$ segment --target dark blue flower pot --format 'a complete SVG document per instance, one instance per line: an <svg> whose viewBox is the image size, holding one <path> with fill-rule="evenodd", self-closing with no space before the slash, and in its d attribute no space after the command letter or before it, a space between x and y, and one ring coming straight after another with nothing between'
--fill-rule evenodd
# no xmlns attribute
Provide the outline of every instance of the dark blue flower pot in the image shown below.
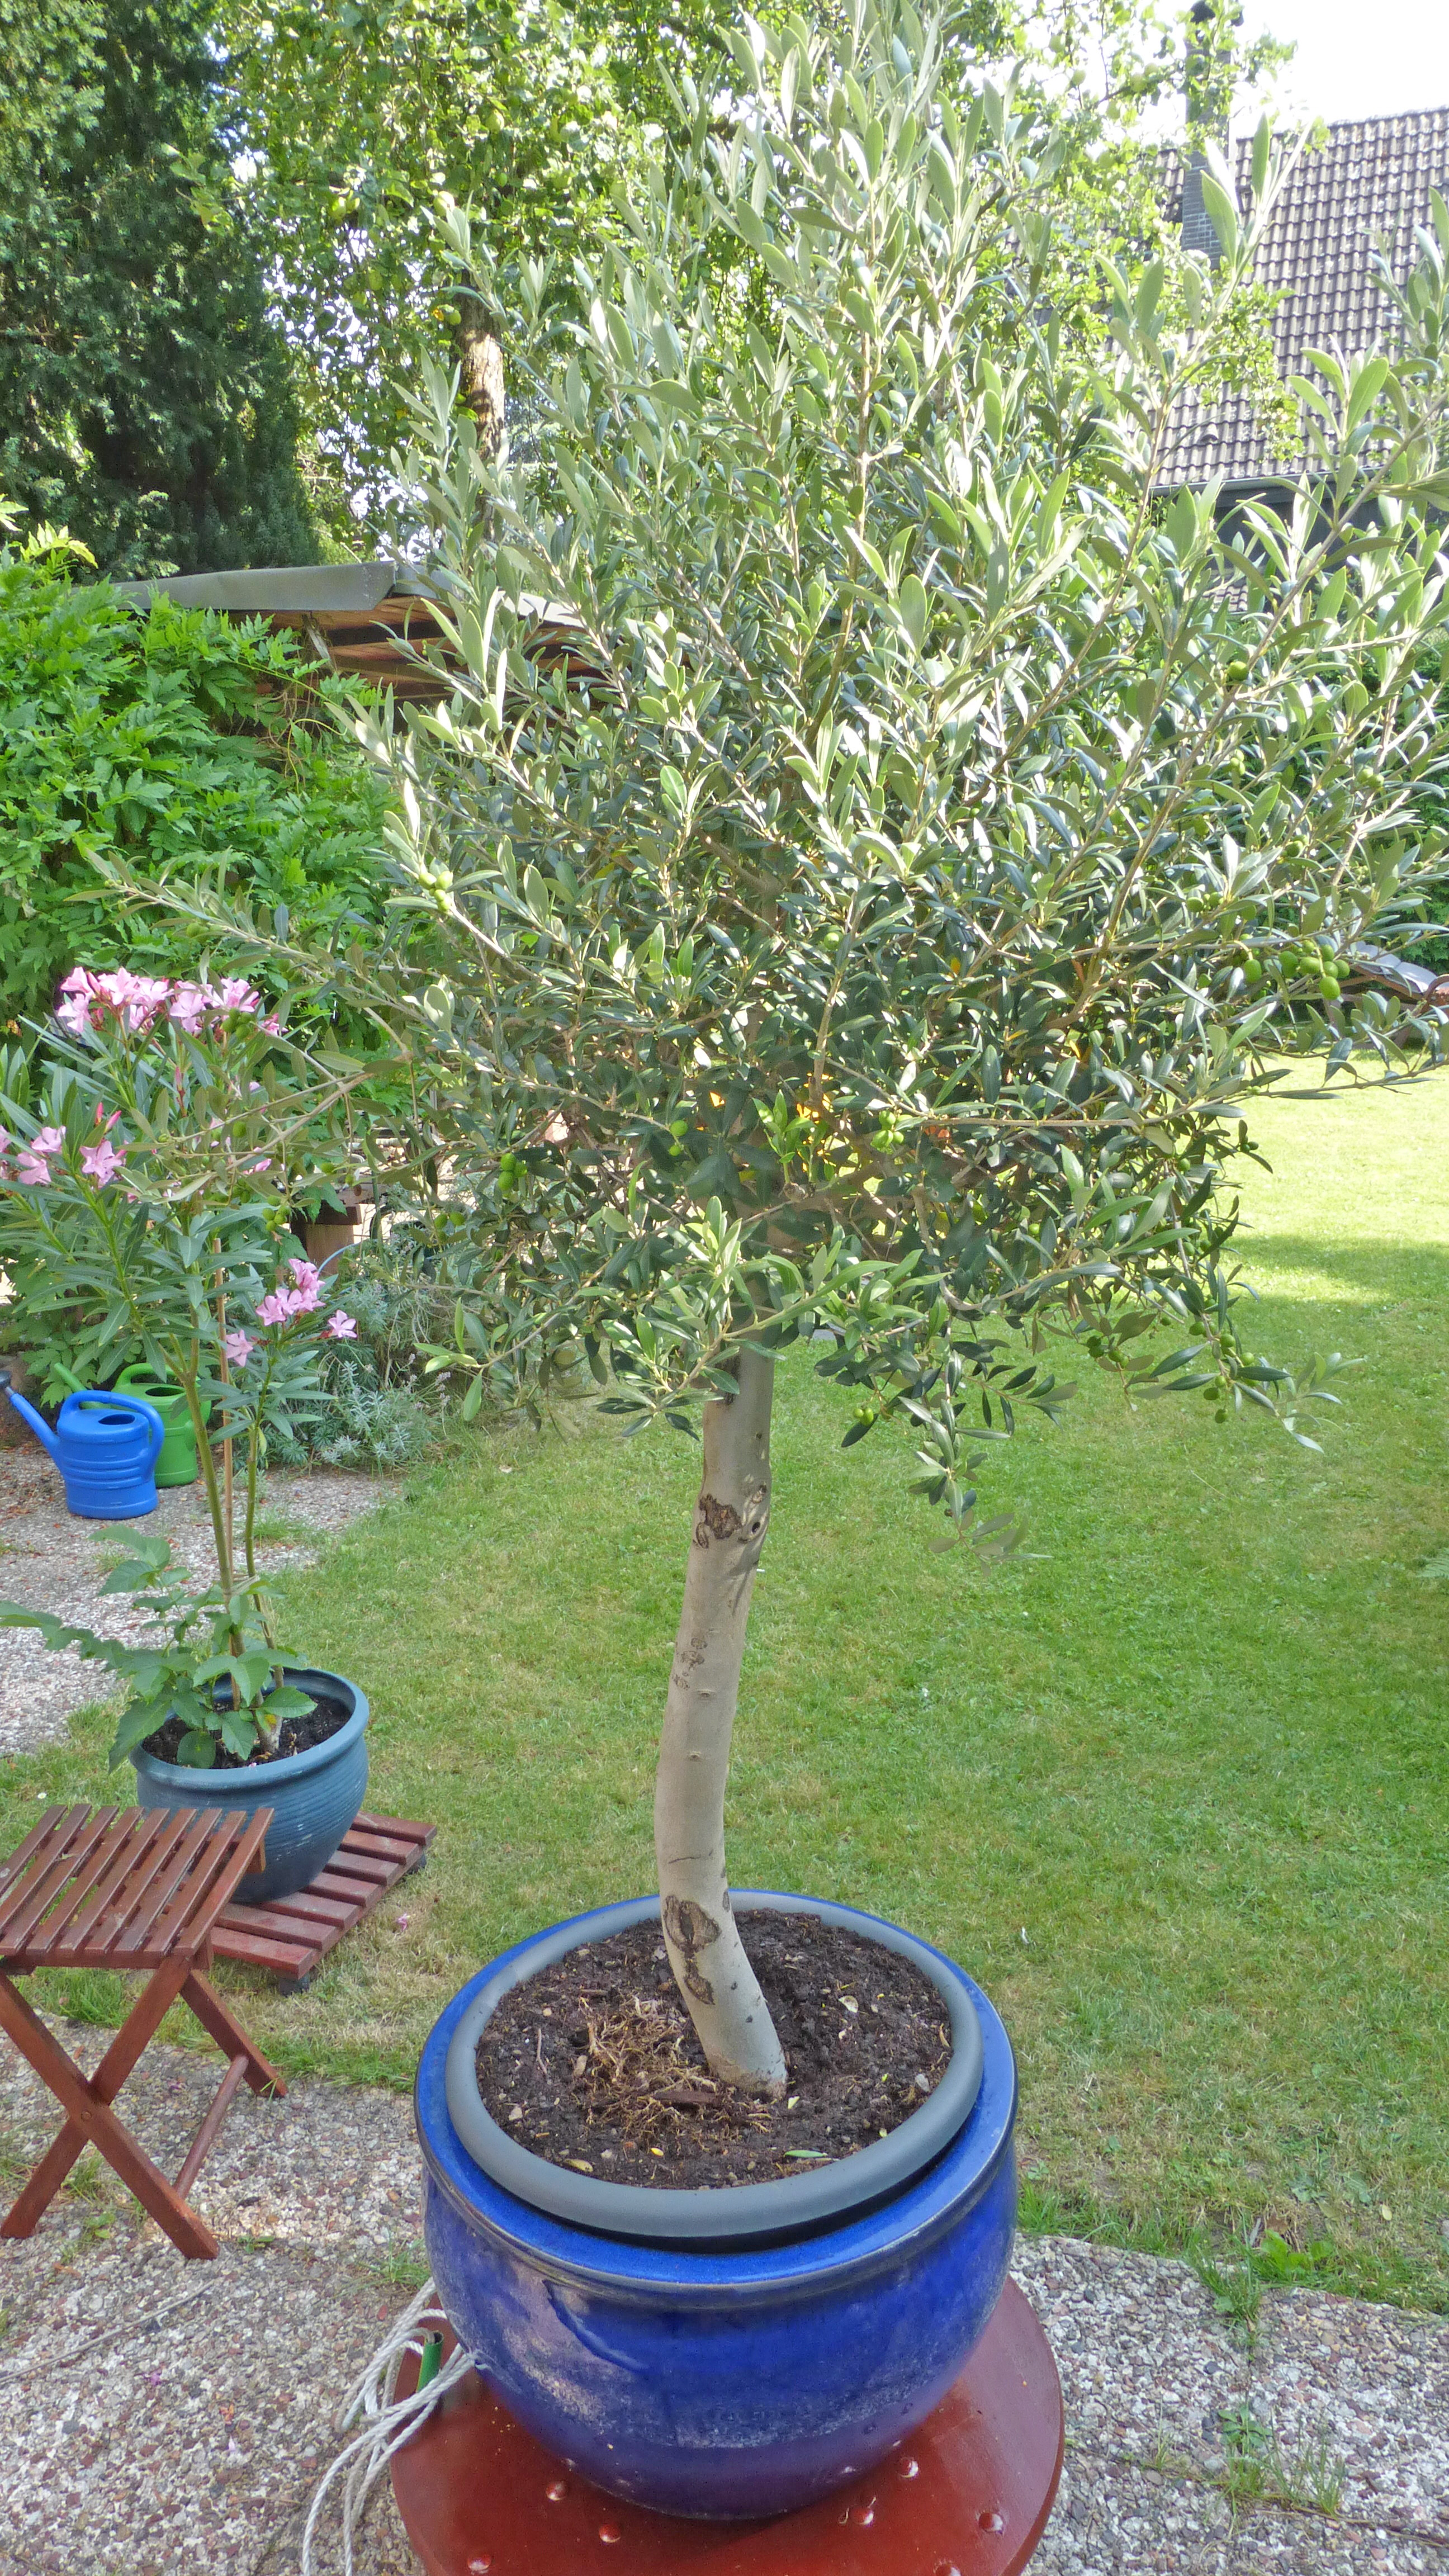
<svg viewBox="0 0 1449 2576"><path fill-rule="evenodd" d="M700 2252L597 2232L544 2213L489 2178L461 2144L447 2105L447 2056L453 2036L483 1983L534 1946L525 1942L483 1971L451 2003L429 2037L418 2072L415 2113L428 2175L425 2227L432 2272L453 2327L507 2407L541 2442L607 2491L672 2514L723 2518L774 2515L808 2504L867 2468L916 2428L952 2384L988 2321L1006 2277L1015 2219L1015 2066L1007 2035L985 1995L951 1962L930 1954L965 1989L981 2027L982 2081L964 2126L920 2175L889 2198L788 2242ZM599 1939L640 1913L633 1905L577 1917L578 1940ZM869 1935L890 1929L864 1913L789 1899ZM733 1902L747 1916L751 1899L742 1891Z"/></svg>
<svg viewBox="0 0 1449 2576"><path fill-rule="evenodd" d="M285 1679L305 1691L311 1684L352 1705L347 1722L325 1742L278 1760L217 1771L170 1763L138 1747L129 1754L137 1774L137 1802L143 1809L214 1806L251 1812L265 1805L275 1811L265 1839L265 1867L242 1878L234 1901L262 1905L301 1891L326 1867L365 1802L368 1775L367 1728L370 1712L365 1694L345 1678L322 1669L286 1666Z"/></svg>

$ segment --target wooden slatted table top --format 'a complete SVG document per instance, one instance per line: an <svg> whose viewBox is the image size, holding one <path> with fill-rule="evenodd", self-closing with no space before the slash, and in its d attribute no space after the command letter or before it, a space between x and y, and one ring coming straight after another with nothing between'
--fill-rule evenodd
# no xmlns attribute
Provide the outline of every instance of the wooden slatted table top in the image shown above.
<svg viewBox="0 0 1449 2576"><path fill-rule="evenodd" d="M173 1959L198 1956L207 1948L216 1919L245 1872L256 1865L272 1810L73 1808L49 1808L17 1851L0 1864L0 1968L18 1975L42 1967L105 1966L127 1971L154 1969Z"/></svg>

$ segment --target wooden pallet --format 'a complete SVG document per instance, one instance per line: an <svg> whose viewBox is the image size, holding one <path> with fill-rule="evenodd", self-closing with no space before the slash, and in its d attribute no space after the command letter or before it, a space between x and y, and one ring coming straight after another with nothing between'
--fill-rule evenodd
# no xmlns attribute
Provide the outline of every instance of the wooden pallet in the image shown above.
<svg viewBox="0 0 1449 2576"><path fill-rule="evenodd" d="M394 1885L425 1864L427 1848L437 1829L434 1825L360 1814L326 1868L300 1893L262 1905L232 1904L218 1916L213 1935L213 1955L266 1968L278 1977L282 1993L304 1991L319 1963L353 1927L370 1914Z"/></svg>

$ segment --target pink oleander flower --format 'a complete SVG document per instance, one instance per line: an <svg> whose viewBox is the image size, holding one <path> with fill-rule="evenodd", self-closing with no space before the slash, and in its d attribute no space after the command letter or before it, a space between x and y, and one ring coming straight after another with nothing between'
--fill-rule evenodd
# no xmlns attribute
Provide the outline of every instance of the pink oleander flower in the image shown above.
<svg viewBox="0 0 1449 2576"><path fill-rule="evenodd" d="M312 1312L321 1304L321 1273L317 1267L303 1259L293 1259L289 1265L289 1274L298 1299L297 1312Z"/></svg>
<svg viewBox="0 0 1449 2576"><path fill-rule="evenodd" d="M42 1127L30 1142L21 1148L17 1160L17 1177L25 1185L47 1186L51 1181L50 1159L63 1150L65 1140L62 1130L54 1127Z"/></svg>
<svg viewBox="0 0 1449 2576"><path fill-rule="evenodd" d="M265 1033L272 1036L281 1035L281 1024L276 1014L272 1013L262 1019L260 1025Z"/></svg>
<svg viewBox="0 0 1449 2576"><path fill-rule="evenodd" d="M123 967L95 979L94 990L100 1001L110 1008L128 1031L137 1033L146 1030L169 1000L172 989L169 979L138 976Z"/></svg>
<svg viewBox="0 0 1449 2576"><path fill-rule="evenodd" d="M92 1026L91 1007L88 996L76 994L57 1004L55 1016L59 1025L72 1035L78 1037L86 1035Z"/></svg>
<svg viewBox="0 0 1449 2576"><path fill-rule="evenodd" d="M244 1367L256 1345L251 1337L244 1331L238 1328L227 1332L223 1339L223 1347L228 1363L236 1367Z"/></svg>
<svg viewBox="0 0 1449 2576"><path fill-rule="evenodd" d="M272 1158L268 1156L254 1157L245 1167L249 1172L260 1175L268 1171L272 1166Z"/></svg>
<svg viewBox="0 0 1449 2576"><path fill-rule="evenodd" d="M195 1035L200 1028L208 1010L212 1005L213 997L209 987L187 982L178 982L170 996L169 1011L171 1020L188 1035Z"/></svg>
<svg viewBox="0 0 1449 2576"><path fill-rule="evenodd" d="M218 992L212 994L212 1008L220 1012L243 1012L255 1014L261 1010L262 995L243 978L235 977L224 980Z"/></svg>
<svg viewBox="0 0 1449 2576"><path fill-rule="evenodd" d="M137 978L128 1018L128 1025L137 1029L147 1027L167 1009L173 988L169 978Z"/></svg>
<svg viewBox="0 0 1449 2576"><path fill-rule="evenodd" d="M64 999L58 1002L55 1015L60 1025L77 1038L86 1034L97 1022L97 979L88 969L77 966L62 980L59 990Z"/></svg>
<svg viewBox="0 0 1449 2576"><path fill-rule="evenodd" d="M63 1028L69 1028L74 1038L82 1038L98 1019L98 1012L95 1008L95 977L86 966L72 966L70 973L62 977L62 1002L57 1002L54 1012Z"/></svg>
<svg viewBox="0 0 1449 2576"><path fill-rule="evenodd" d="M261 1301L256 1309L257 1321L266 1326L286 1326L300 1309L298 1291L277 1287Z"/></svg>
<svg viewBox="0 0 1449 2576"><path fill-rule="evenodd" d="M324 1327L324 1336L335 1341L356 1339L357 1330L356 1319L345 1310L337 1309L332 1314Z"/></svg>
<svg viewBox="0 0 1449 2576"><path fill-rule="evenodd" d="M96 1144L82 1148L80 1159L82 1171L103 1187L123 1168L126 1149L124 1145L117 1149L106 1138Z"/></svg>

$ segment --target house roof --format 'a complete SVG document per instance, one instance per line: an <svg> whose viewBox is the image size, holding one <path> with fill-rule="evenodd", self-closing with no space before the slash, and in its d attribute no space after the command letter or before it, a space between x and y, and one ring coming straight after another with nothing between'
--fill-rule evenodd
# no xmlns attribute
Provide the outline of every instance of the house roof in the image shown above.
<svg viewBox="0 0 1449 2576"><path fill-rule="evenodd" d="M1370 251L1382 241L1395 277L1404 281L1415 264L1414 228L1429 225L1431 190L1449 195L1449 107L1331 126L1325 147L1305 153L1285 183L1256 271L1260 283L1282 294L1271 324L1276 367L1281 378L1304 371L1304 351L1339 344L1350 354L1396 333L1396 315L1369 271ZM1198 485L1220 472L1229 482L1296 479L1302 458L1270 452L1268 440L1244 397L1230 395L1209 406L1187 396L1179 406L1166 477ZM1164 208L1170 222L1181 222L1187 165L1176 153L1169 155ZM1230 154L1240 205L1250 202L1251 139L1244 137Z"/></svg>

